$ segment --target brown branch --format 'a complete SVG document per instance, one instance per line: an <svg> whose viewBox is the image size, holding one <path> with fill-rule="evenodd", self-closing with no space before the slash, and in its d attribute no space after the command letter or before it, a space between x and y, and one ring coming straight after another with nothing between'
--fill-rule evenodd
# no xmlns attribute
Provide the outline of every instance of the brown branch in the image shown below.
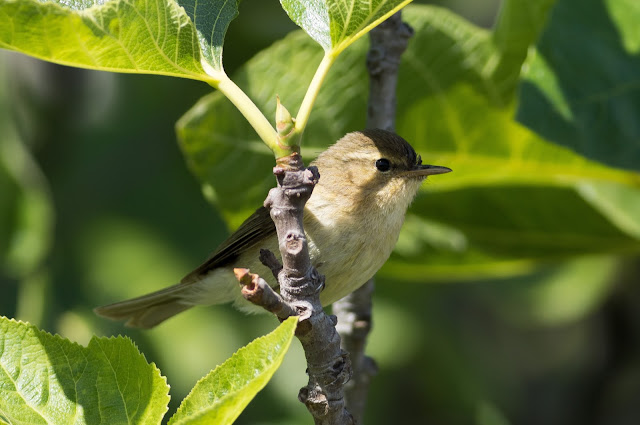
<svg viewBox="0 0 640 425"><path fill-rule="evenodd" d="M369 385L370 381L377 374L377 365L371 357L365 355L365 351L367 340L372 324L372 296L374 288L374 280L370 279L360 288L333 305L333 311L338 318L337 330L341 336L343 348L350 354L353 372L353 377L347 384L345 388L345 395L347 403L347 408L360 425L364 416Z"/></svg>
<svg viewBox="0 0 640 425"><path fill-rule="evenodd" d="M315 424L349 425L357 422L345 407L345 385L351 377L351 363L348 352L340 347L340 334L336 331L337 317L325 315L318 296L324 285L324 279L311 264L303 224L304 207L319 177L316 167L305 168L300 155L296 153L279 159L274 171L278 185L270 191L265 203L276 226L282 260L282 265L270 251L261 251L260 261L268 267L280 284L280 295L256 275L251 275L247 269L236 269L237 278L244 286L242 291L245 298L277 315L281 320L295 313L301 318L296 333L304 349L308 367L309 383L299 391L299 398L313 415ZM371 46L367 61L371 80L367 127L393 129L395 114L395 95L400 57L413 31L402 22L399 12L371 32ZM357 374L356 378L348 390L348 402L357 413L358 422L361 422L370 379L375 373L375 362L363 354L371 324L371 295L374 286L372 279L358 290L334 305L334 311L341 316L340 329L345 338L344 347L353 352Z"/></svg>
<svg viewBox="0 0 640 425"><path fill-rule="evenodd" d="M353 418L345 408L344 386L351 376L349 356L340 346L340 337L335 328L337 318L325 314L320 301L319 294L324 285L324 276L320 275L311 263L305 234L303 228L303 210L319 177L316 167L305 168L300 155L296 153L279 159L274 171L278 185L270 191L265 203L276 226L283 266L270 254L263 252L260 257L278 278L280 295L276 294L261 278L248 276L248 271L239 269L236 275L244 285L243 294L247 300L277 314L280 319L284 311L295 312L300 318L296 334L304 349L308 367L309 383L299 391L299 400L305 404L314 418L315 424L330 425L354 425Z"/></svg>
<svg viewBox="0 0 640 425"><path fill-rule="evenodd" d="M408 25L402 22L401 13L398 12L370 32L370 47L367 58L367 66L370 78L370 94L368 105L367 128L380 128L393 131L395 127L396 105L396 89L401 55L405 50L413 31ZM365 354L366 341L372 325L372 295L374 287L373 278L360 288L333 305L333 311L338 317L338 327L343 343L343 348L350 353L353 371L353 377L345 389L347 406L358 424L362 424L370 381L377 371L375 362Z"/></svg>
<svg viewBox="0 0 640 425"><path fill-rule="evenodd" d="M413 34L412 28L402 21L401 12L398 12L370 32L370 47L367 57L367 66L370 78L370 93L368 105L367 128L380 128L393 131L395 127L396 105L396 91L400 59L408 44L409 39Z"/></svg>

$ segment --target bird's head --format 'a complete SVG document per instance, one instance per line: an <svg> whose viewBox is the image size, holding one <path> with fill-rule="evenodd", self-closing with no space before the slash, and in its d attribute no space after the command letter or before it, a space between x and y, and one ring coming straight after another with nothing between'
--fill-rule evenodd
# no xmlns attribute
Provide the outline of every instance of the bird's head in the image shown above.
<svg viewBox="0 0 640 425"><path fill-rule="evenodd" d="M446 173L452 170L446 167L423 164L421 158L407 141L393 132L379 129L370 129L347 134L319 156L314 163L318 168L321 176L318 189L327 197L326 201L331 202L329 198L346 206L351 205L354 209L379 207L385 210L402 210L403 214L417 192L422 182L427 176Z"/></svg>

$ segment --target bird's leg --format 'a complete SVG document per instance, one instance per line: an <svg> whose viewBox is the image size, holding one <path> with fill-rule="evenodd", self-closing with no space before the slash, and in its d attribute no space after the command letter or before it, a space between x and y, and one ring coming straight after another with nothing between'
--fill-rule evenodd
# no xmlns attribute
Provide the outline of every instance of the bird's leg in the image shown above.
<svg viewBox="0 0 640 425"><path fill-rule="evenodd" d="M261 263L270 269L277 282L279 278L279 274L281 270L282 272L283 267L282 263L278 260L274 253L267 249L261 249L260 252L259 259Z"/></svg>

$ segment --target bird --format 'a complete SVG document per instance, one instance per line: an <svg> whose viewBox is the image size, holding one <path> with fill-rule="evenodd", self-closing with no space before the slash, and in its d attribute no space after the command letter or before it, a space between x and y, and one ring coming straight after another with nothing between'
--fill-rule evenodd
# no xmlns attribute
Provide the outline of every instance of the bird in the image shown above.
<svg viewBox="0 0 640 425"><path fill-rule="evenodd" d="M449 167L423 164L421 158L407 141L393 132L380 129L367 129L348 133L319 155L311 164L318 168L320 178L305 206L303 217L303 225L307 239L311 262L325 278L325 286L320 295L322 305L327 306L349 294L373 277L389 257L398 239L407 210L427 176L451 172ZM241 311L254 312L262 310L245 299L232 270L238 266L258 273L274 288L278 284L269 269L259 261L260 249L267 249L279 256L278 243L275 226L266 207L260 207L210 255L208 259L176 284L152 293L94 309L99 316L115 320L126 321L125 326L149 329L195 305L213 305L231 303Z"/></svg>

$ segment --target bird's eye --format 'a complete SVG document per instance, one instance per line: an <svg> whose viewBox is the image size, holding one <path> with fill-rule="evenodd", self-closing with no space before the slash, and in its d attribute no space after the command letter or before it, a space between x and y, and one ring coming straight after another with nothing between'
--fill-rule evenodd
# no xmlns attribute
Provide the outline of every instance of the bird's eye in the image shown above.
<svg viewBox="0 0 640 425"><path fill-rule="evenodd" d="M381 158L377 160L376 161L375 166L379 171L384 172L389 171L391 167L391 164L389 160L385 158Z"/></svg>

